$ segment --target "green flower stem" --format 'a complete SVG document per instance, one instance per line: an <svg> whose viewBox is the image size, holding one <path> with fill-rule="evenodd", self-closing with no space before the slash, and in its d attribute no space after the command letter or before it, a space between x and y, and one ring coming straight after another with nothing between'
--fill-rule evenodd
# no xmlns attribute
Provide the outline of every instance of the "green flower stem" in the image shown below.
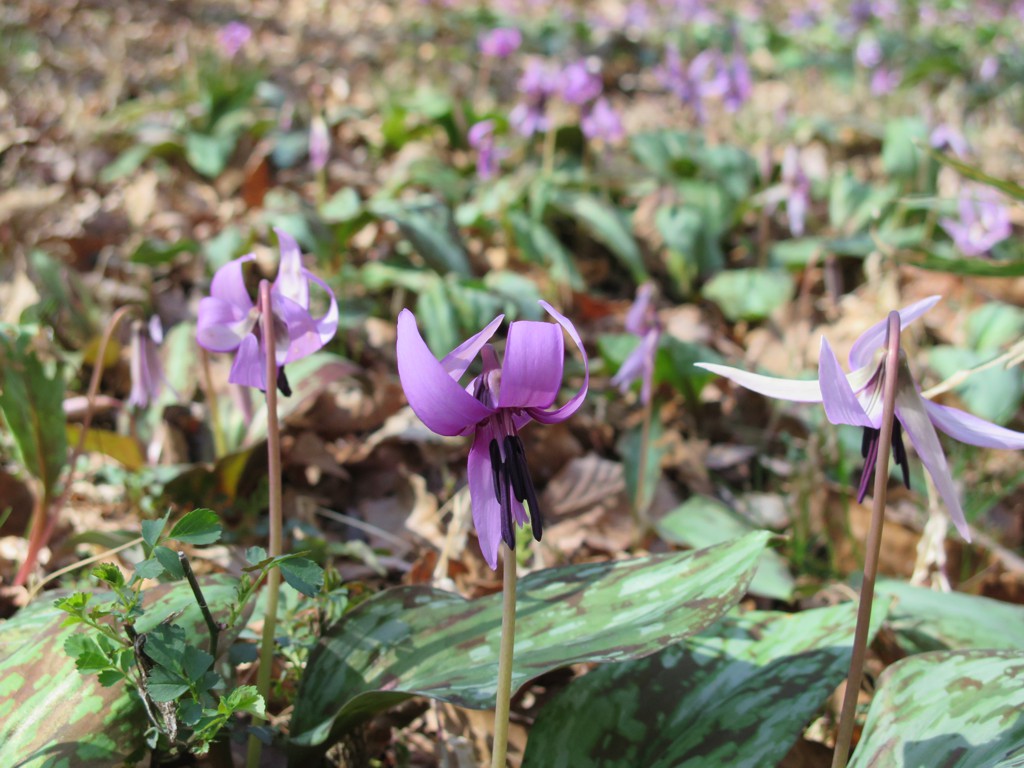
<svg viewBox="0 0 1024 768"><path fill-rule="evenodd" d="M515 625L517 570L517 564L515 553L502 543L503 579L503 604L494 729L494 742L492 752L491 768L505 768L508 735Z"/></svg>
<svg viewBox="0 0 1024 768"><path fill-rule="evenodd" d="M262 336L266 357L266 408L267 418L269 531L268 556L274 558L282 554L282 510L280 440L277 412L277 370L273 315L271 308L270 283L265 280L260 283L259 299L261 308ZM280 581L280 570L275 566L267 576L267 607L264 619L257 683L257 688L266 705L269 701L274 653L274 643ZM247 761L248 768L259 768L262 742L252 733L249 738ZM264 721L259 718L253 717L254 726Z"/></svg>
<svg viewBox="0 0 1024 768"><path fill-rule="evenodd" d="M845 768L849 754L855 720L856 708L866 654L873 598L879 558L889 475L888 471L900 361L900 317L896 311L889 313L887 351L884 367L883 407L874 480L872 514L866 547L863 581L860 594L852 657L842 707L835 749L833 755L832 768Z"/></svg>

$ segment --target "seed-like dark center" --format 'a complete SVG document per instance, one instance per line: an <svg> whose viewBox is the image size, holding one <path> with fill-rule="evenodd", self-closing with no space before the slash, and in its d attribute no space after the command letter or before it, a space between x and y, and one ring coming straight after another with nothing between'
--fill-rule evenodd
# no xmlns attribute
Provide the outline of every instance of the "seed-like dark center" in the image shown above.
<svg viewBox="0 0 1024 768"><path fill-rule="evenodd" d="M862 440L862 455L866 461L860 479L857 499L859 504L866 495L868 486L874 473L878 455L880 436L880 430L868 427L864 429ZM909 463L903 440L901 423L894 419L891 443L893 457L897 465L901 467L904 484L909 490L910 486Z"/></svg>
<svg viewBox="0 0 1024 768"><path fill-rule="evenodd" d="M530 475L521 438L516 434L505 435L500 446L497 439L492 439L489 445L494 491L501 509L501 536L511 551L515 549L515 517L512 506L513 499L528 506L533 536L539 542L542 536L542 515L536 492Z"/></svg>

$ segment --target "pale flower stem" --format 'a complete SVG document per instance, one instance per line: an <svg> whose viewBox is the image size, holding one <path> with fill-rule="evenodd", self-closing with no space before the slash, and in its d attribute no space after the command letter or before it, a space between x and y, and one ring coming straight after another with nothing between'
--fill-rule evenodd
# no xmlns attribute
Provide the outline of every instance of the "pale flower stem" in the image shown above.
<svg viewBox="0 0 1024 768"><path fill-rule="evenodd" d="M515 623L517 571L517 563L515 553L504 544L501 548L503 564L503 604L496 701L491 768L505 768L508 736Z"/></svg>
<svg viewBox="0 0 1024 768"><path fill-rule="evenodd" d="M641 428L640 449L640 455L638 459L637 481L633 502L634 522L636 527L635 538L635 543L638 547L643 541L647 533L649 522L647 511L645 488L649 450L651 420L652 416L652 403L650 399L643 404L643 419Z"/></svg>
<svg viewBox="0 0 1024 768"><path fill-rule="evenodd" d="M199 353L205 393L214 443L215 457L220 458L227 454L226 443L221 422L219 417L218 398L211 375L209 363L209 355L206 349L200 346Z"/></svg>
<svg viewBox="0 0 1024 768"><path fill-rule="evenodd" d="M844 768L847 764L855 721L856 709L866 655L873 597L879 558L889 475L888 471L899 372L900 342L900 316L894 311L889 313L887 348L884 372L883 406L874 479L872 514L865 552L864 572L858 608L853 649L831 768Z"/></svg>
<svg viewBox="0 0 1024 768"><path fill-rule="evenodd" d="M266 410L267 416L269 533L268 556L272 558L280 555L282 551L282 505L280 439L277 412L277 371L273 316L271 306L270 283L265 280L260 283L260 297L262 336L266 358ZM280 570L273 566L267 577L267 606L264 618L257 683L257 688L265 703L269 704L280 577ZM259 768L262 742L254 735L250 734L248 745L247 768ZM264 721L254 716L252 725L258 725Z"/></svg>

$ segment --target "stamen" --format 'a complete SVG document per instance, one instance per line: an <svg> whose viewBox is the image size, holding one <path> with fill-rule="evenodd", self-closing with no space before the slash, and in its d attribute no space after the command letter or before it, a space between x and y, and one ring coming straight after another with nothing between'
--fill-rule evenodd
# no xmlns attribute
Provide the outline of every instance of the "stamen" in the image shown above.
<svg viewBox="0 0 1024 768"><path fill-rule="evenodd" d="M529 471L524 448L521 438L517 435L507 435L504 442L506 457L510 471L511 481L518 501L526 503L529 509L532 532L535 540L540 541L542 537L543 518L538 498Z"/></svg>
<svg viewBox="0 0 1024 768"><path fill-rule="evenodd" d="M865 427L862 436L862 444L861 448L862 458L867 458L869 452L871 448L871 440L877 440L880 432L880 430L869 427Z"/></svg>
<svg viewBox="0 0 1024 768"><path fill-rule="evenodd" d="M869 483L873 475L877 458L879 442L879 430L871 428L865 428L862 443L862 452L867 449L864 454L865 462L858 489L857 502L862 503L866 495Z"/></svg>
<svg viewBox="0 0 1024 768"><path fill-rule="evenodd" d="M498 444L496 439L491 439L489 446L489 451L491 463L494 492L496 499L501 503L501 475L502 461Z"/></svg>
<svg viewBox="0 0 1024 768"><path fill-rule="evenodd" d="M507 454L505 462L502 460L500 448L497 439L492 439L489 444L489 451L492 469L492 478L496 497L499 503L501 518L501 537L511 551L515 549L515 530L512 510L510 466Z"/></svg>
<svg viewBox="0 0 1024 768"><path fill-rule="evenodd" d="M278 369L277 382L277 388L283 396L288 397L292 395L292 390L289 383L283 365Z"/></svg>
<svg viewBox="0 0 1024 768"><path fill-rule="evenodd" d="M894 460L900 466L905 487L910 490L910 475L908 458L903 440L901 424L898 419L894 419L892 437L892 445Z"/></svg>

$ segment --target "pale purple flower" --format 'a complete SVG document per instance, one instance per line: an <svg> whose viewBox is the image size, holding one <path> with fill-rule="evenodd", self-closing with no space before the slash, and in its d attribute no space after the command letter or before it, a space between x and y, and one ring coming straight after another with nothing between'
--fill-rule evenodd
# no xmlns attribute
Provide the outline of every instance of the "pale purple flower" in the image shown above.
<svg viewBox="0 0 1024 768"><path fill-rule="evenodd" d="M791 233L797 237L801 237L805 230L805 224L806 212L809 205L810 184L800 164L799 150L792 146L787 148L783 159L781 175L782 181L787 193L786 203L787 207L787 216Z"/></svg>
<svg viewBox="0 0 1024 768"><path fill-rule="evenodd" d="M320 173L326 167L330 154L331 145L329 129L322 115L316 113L311 120L308 143L309 147L308 151L310 167L314 174Z"/></svg>
<svg viewBox="0 0 1024 768"><path fill-rule="evenodd" d="M145 408L159 397L164 381L164 373L158 347L163 341L163 329L159 316L153 314L148 324L140 320L133 322L131 329L129 366L131 378L131 388L127 405L139 408Z"/></svg>
<svg viewBox="0 0 1024 768"><path fill-rule="evenodd" d="M625 322L626 331L640 337L640 342L623 363L619 370L609 382L618 387L624 395L636 380L641 380L641 403L646 404L650 402L652 391L656 353L661 333L661 329L653 302L654 286L648 282L639 287L636 298L627 315Z"/></svg>
<svg viewBox="0 0 1024 768"><path fill-rule="evenodd" d="M218 31L217 40L223 54L228 59L234 58L240 50L252 38L252 29L244 23L237 21L231 21Z"/></svg>
<svg viewBox="0 0 1024 768"><path fill-rule="evenodd" d="M873 69L881 63L883 58L883 50L878 40L872 36L864 36L859 40L855 50L855 58L858 64L867 69Z"/></svg>
<svg viewBox="0 0 1024 768"><path fill-rule="evenodd" d="M986 254L998 243L1010 237L1012 230L1008 209L1000 201L998 193L990 187L964 188L959 198L959 220L948 218L941 219L940 223L953 240L955 245L965 256L980 256Z"/></svg>
<svg viewBox="0 0 1024 768"><path fill-rule="evenodd" d="M281 255L278 273L271 290L271 310L274 316L278 386L285 395L291 394L282 366L318 351L334 336L338 323L338 309L335 297L328 285L302 266L301 252L296 240L281 229L276 228ZM201 300L198 311L197 340L205 349L216 352L237 352L229 377L231 383L266 389L266 362L260 306L252 300L246 287L243 272L244 263L255 260L255 254L249 254L229 262L216 271L211 284L211 295ZM329 298L329 308L322 317L316 318L310 314L309 288L311 281L323 289Z"/></svg>
<svg viewBox="0 0 1024 768"><path fill-rule="evenodd" d="M400 379L411 408L430 430L442 435L475 435L468 457L468 477L473 518L483 556L490 567L495 570L500 541L515 549L515 527L530 521L534 537L539 541L542 534L542 516L518 432L532 420L547 424L564 421L579 408L588 390L589 371L585 350L572 323L543 301L539 303L559 324L530 321L514 321L509 327L503 361L499 361L495 348L488 343L504 319L502 315L439 361L435 358L420 335L414 314L406 308L399 314L396 351ZM564 359L563 328L582 353L585 373L583 385L564 406L551 410L562 384ZM458 382L479 354L483 364L482 372L464 387ZM522 502L529 505L529 517Z"/></svg>
<svg viewBox="0 0 1024 768"><path fill-rule="evenodd" d="M851 373L845 374L827 341L822 337L818 379L793 380L770 377L716 364L698 363L700 367L725 377L746 388L767 396L798 402L821 402L829 422L862 427L865 431L862 449L866 462L858 491L858 499L863 500L879 448L878 439L882 413L881 392L885 375L884 358L877 360L875 354L887 344L887 320L874 324L853 343L849 357ZM904 431L933 480L961 535L969 542L970 532L935 428L962 442L983 447L1010 449L1024 449L1024 434L1001 427L961 410L936 403L922 398L904 356L900 355L892 447L897 464L901 467L905 484L909 485L909 469L902 439ZM942 297L932 296L899 310L901 330L936 304Z"/></svg>
<svg viewBox="0 0 1024 768"><path fill-rule="evenodd" d="M605 97L600 97L588 108L584 112L581 118L580 127L585 137L591 140L597 139L614 144L625 138L625 131L621 118Z"/></svg>
<svg viewBox="0 0 1024 768"><path fill-rule="evenodd" d="M484 120L473 125L468 132L468 140L471 147L477 151L476 169L478 177L483 181L489 180L497 174L503 154L495 145L494 133L495 125L493 120Z"/></svg>
<svg viewBox="0 0 1024 768"><path fill-rule="evenodd" d="M969 146L965 138L959 131L948 124L943 123L935 127L932 131L929 137L929 143L932 148L937 149L949 148L959 157L963 157L969 154L970 150Z"/></svg>
<svg viewBox="0 0 1024 768"><path fill-rule="evenodd" d="M676 95L684 105L691 107L698 123L703 123L706 117L704 103L705 98L722 96L728 89L728 79L723 69L719 66L720 54L714 51L704 51L697 55L688 65L684 65L679 50L672 44L666 46L664 64L654 71L662 85Z"/></svg>
<svg viewBox="0 0 1024 768"><path fill-rule="evenodd" d="M999 61L997 57L993 55L989 55L984 58L979 66L978 75L979 79L983 82L989 82L995 78L999 71Z"/></svg>
<svg viewBox="0 0 1024 768"><path fill-rule="evenodd" d="M726 86L723 96L723 102L728 112L736 112L750 98L752 87L750 71L745 56L741 53L737 52L732 54L728 63L723 65Z"/></svg>
<svg viewBox="0 0 1024 768"><path fill-rule="evenodd" d="M560 95L566 102L580 106L584 105L598 98L602 91L602 83L600 77L594 72L590 70L586 61L580 60L567 64L560 74Z"/></svg>
<svg viewBox="0 0 1024 768"><path fill-rule="evenodd" d="M870 90L873 95L879 96L889 93L898 87L902 80L902 73L898 70L894 70L880 65L873 73L870 83Z"/></svg>
<svg viewBox="0 0 1024 768"><path fill-rule="evenodd" d="M518 28L500 27L491 30L479 36L478 41L478 48L483 55L491 58L503 59L508 57L518 50L522 43L522 34Z"/></svg>
<svg viewBox="0 0 1024 768"><path fill-rule="evenodd" d="M547 101L556 91L559 83L558 76L548 65L537 59L528 59L518 85L522 99L511 111L509 115L510 124L522 136L529 137L536 133L545 133L549 127L549 120L547 116Z"/></svg>

